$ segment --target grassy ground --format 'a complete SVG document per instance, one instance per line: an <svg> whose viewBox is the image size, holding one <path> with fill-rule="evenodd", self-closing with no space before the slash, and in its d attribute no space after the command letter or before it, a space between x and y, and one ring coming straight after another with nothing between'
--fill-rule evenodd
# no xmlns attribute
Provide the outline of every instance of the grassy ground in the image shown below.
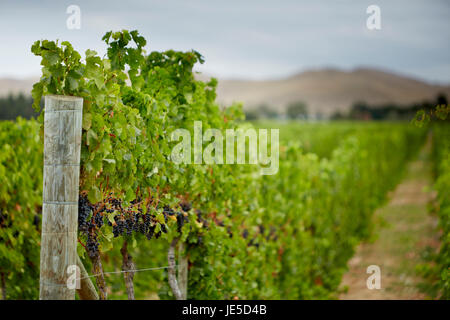
<svg viewBox="0 0 450 320"><path fill-rule="evenodd" d="M349 272L343 277L341 299L428 299L434 294L427 289L433 286L419 275L418 270L439 249L439 235L437 231L437 217L429 214L428 205L435 195L430 191L432 186L431 165L429 161L430 149L430 143L427 143L416 160L410 163L406 176L403 181L390 196L390 202L375 213L373 222L377 224L375 238L371 243L364 243L359 246L355 255L349 262ZM368 265L376 265L380 267L381 273L381 289L367 289L366 280L371 275L366 273Z"/></svg>

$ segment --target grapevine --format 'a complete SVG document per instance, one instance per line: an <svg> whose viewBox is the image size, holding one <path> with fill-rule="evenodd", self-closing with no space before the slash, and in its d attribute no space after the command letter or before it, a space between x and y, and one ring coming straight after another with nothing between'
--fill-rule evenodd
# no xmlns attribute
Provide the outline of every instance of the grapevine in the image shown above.
<svg viewBox="0 0 450 320"><path fill-rule="evenodd" d="M194 64L203 62L203 58L197 51L181 52L170 50L163 52L145 52L147 41L136 31L108 32L103 38L107 54L103 59L90 49L82 56L67 42L42 40L33 43L32 52L41 58L42 78L32 87L36 110L43 95L52 94L80 96L84 99L83 112L78 222L78 253L85 264L92 265L91 274L95 275L100 297L105 300L107 289L122 287L124 281L129 299L144 297L149 287L157 289L159 298L175 298L168 278L174 276L173 269L136 275L131 271L142 267L167 265L168 257L175 258L175 245L186 244L185 256L188 261L188 299L271 299L328 298L334 295L356 244L370 234L370 217L399 179L404 165L416 152L424 140L424 132L401 124L351 125L331 126L309 141L322 142L307 146L292 139L302 134L286 125L291 137L281 142L279 174L272 176L260 176L258 167L250 165L201 165L175 164L170 157L175 142L170 140L171 132L180 128L188 130L193 136L193 121L202 121L203 129L214 128L221 130L254 127L243 119L242 107L237 104L222 109L215 101L217 81L213 79L206 82L195 79ZM39 232L36 227L42 188L42 141L27 137L29 145L35 148L31 172L35 175L24 180L33 182L33 193L31 199L1 199L0 232L9 228L11 212L16 213L15 204L20 203L32 228L33 250L38 251ZM103 277L106 271L121 265L124 277ZM38 137L38 123L22 124L34 126L34 137ZM8 186L0 194L12 194L13 187ZM8 235L25 230L12 228ZM16 258L9 256L4 258L9 263ZM123 297L111 290L113 298ZM10 159L1 159L2 167ZM17 129L16 135L24 135L23 131ZM42 124L43 114L37 120ZM314 129L308 133L312 138Z"/></svg>

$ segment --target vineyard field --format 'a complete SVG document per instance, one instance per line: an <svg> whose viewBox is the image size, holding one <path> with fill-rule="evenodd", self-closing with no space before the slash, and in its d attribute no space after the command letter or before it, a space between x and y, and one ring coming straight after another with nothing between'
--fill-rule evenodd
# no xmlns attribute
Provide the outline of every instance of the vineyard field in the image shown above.
<svg viewBox="0 0 450 320"><path fill-rule="evenodd" d="M439 292L444 299L449 297L449 135L449 125L435 122L418 127L408 122L364 122L246 121L241 103L222 108L216 101L217 80L200 81L194 75L193 67L204 60L197 51L146 51L146 40L136 31L107 32L102 39L107 48L105 57L90 49L82 55L68 42L37 40L30 51L41 60L42 74L31 90L38 119L0 122L0 267L2 296L6 299L46 299L44 287L51 291L76 290L63 283L42 283L42 273L65 263L60 261L61 251L81 266L100 299L224 299L228 300L265 299L336 299L339 295L339 286L358 245L374 235L373 213L387 202L390 193L402 179L408 163L417 156L428 138L432 140L437 195L435 209L443 235L441 248L431 273L439 278ZM260 169L269 163L239 163L240 147L233 142L243 137L244 160L252 159L250 133L276 128L258 144L258 156L262 155L261 146L265 143L278 170L272 174L262 174ZM63 222L60 234L67 231L67 246L62 249L46 246L42 239L50 233L48 223L60 223L64 218L71 223L72 234ZM47 159L64 151L79 156L79 163L49 163ZM54 171L55 186L45 182L44 158ZM57 191L77 190L78 201L66 201ZM47 204L78 209L76 218L62 209L50 211ZM54 101L55 110L39 109L42 98ZM220 139L229 131L237 132L230 147ZM68 96L81 102L78 111L67 107ZM51 189L59 199L45 202L42 196ZM214 162L198 160L198 149L210 155ZM65 129L75 137L67 145L62 143ZM74 120L68 117L76 111L83 119ZM76 179L65 172L66 165L75 173ZM64 133L55 137L48 135L51 130ZM65 279L65 270L58 269L56 273ZM75 128L79 129L80 139L76 138ZM228 163L228 151L234 160Z"/></svg>
<svg viewBox="0 0 450 320"><path fill-rule="evenodd" d="M300 145L320 141L313 133L324 139L324 132L309 124L302 131L302 124L270 124L280 129L282 150L279 175L248 179L241 190L247 190L231 199L238 201L248 201L243 212L230 217L216 212L204 214L204 226L197 235L189 234L187 239L189 258L195 265L189 272L189 298L197 299L204 298L230 299L236 296L242 299L265 298L279 299L284 298L294 299L329 298L334 295L342 275L357 243L370 233L370 214L382 204L387 193L401 177L403 164L417 152L424 140L425 132L406 124L383 124L366 126L356 123L338 123L327 126L329 157L304 151ZM39 252L39 227L31 227L40 214L42 174L41 169L42 147L39 143L39 127L35 121L18 120L17 124L8 121L2 123L2 141L10 141L5 150L17 150L15 162L25 158L13 144L28 144L36 157L33 170L9 170L4 166L11 161L11 156L2 162L4 172L23 172L18 183L32 186L35 196L16 199L3 199L2 204L15 203L2 211L14 216L13 227L1 228L3 240L17 231L25 243L9 242L2 251L2 267L8 266L7 293L9 298L37 298L39 284L36 278L27 280L33 290L24 292L11 290L10 283L20 283L31 270L36 277L40 257L29 252ZM169 244L165 238L148 240L136 237L129 251L138 267L157 267L166 265L166 255ZM172 298L167 279L167 271L162 269L149 272L136 273L134 281L136 298ZM107 239L100 239L100 246L105 271L120 271L122 259L120 251L123 240L114 237L111 244ZM121 274L107 274L105 278L111 298L127 298ZM82 234L79 249L89 271L91 264L83 247L84 240ZM4 194L11 197L19 186L3 184ZM20 137L6 135L13 127L24 135ZM297 144L293 142L292 136L305 137ZM372 179L374 174L382 174L386 179ZM397 154L388 151L407 148ZM17 251L19 255L17 262L12 253ZM35 267L21 269L29 264ZM317 128L323 128L323 124L318 124ZM254 286L248 287L249 280Z"/></svg>

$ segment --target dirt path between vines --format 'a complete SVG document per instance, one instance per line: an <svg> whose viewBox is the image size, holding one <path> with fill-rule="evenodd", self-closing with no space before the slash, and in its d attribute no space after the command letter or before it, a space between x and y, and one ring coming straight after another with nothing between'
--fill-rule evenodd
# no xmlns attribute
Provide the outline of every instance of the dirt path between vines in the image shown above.
<svg viewBox="0 0 450 320"><path fill-rule="evenodd" d="M389 203L375 212L374 219L376 224L375 231L376 239L371 243L363 243L358 247L355 255L349 262L349 271L344 275L340 289L345 291L338 297L343 300L356 299L374 300L385 299L389 300L406 299L428 299L427 295L417 288L425 281L417 275L416 266L424 261L424 257L427 253L434 252L439 249L439 235L437 231L437 218L429 214L427 206L434 195L430 190L432 184L431 173L431 163L429 162L430 142L428 142L415 160L409 164L406 176L391 195ZM381 289L368 290L366 282L370 274L366 273L367 267L371 265L376 265L380 267L381 275Z"/></svg>

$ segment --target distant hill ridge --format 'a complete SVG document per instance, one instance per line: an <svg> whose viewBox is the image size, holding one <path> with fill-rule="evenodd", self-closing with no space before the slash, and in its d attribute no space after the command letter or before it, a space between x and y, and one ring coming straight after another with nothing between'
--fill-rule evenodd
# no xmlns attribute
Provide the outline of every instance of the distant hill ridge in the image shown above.
<svg viewBox="0 0 450 320"><path fill-rule="evenodd" d="M304 101L307 105L310 113L318 112L328 115L337 111L347 111L355 101L363 101L371 105L379 105L387 103L394 103L403 105L430 100L434 101L438 94L443 93L450 99L450 86L433 85L419 80L375 69L361 68L351 71L343 71L335 69L324 69L304 72L279 80L257 81L233 80L225 80L219 81L218 90L218 101L226 105L236 101L244 102L244 108L251 109L265 103L283 113L288 103L298 101Z"/></svg>
<svg viewBox="0 0 450 320"><path fill-rule="evenodd" d="M371 105L380 105L385 103L408 104L430 100L434 100L439 93L443 93L450 99L450 86L435 85L401 75L375 69L365 68L360 68L349 71L328 68L306 71L283 79L258 81L248 80L219 80L217 93L219 104L228 105L235 101L244 102L244 108L248 110L266 104L283 113L288 103L298 101L304 101L307 105L310 113L321 113L325 115L329 115L337 111L347 111L355 101L364 101ZM0 79L0 96L4 96L11 92L15 93L22 92L30 95L32 84L38 80L38 77L21 80L6 78ZM210 77L206 75L197 76L204 80Z"/></svg>
<svg viewBox="0 0 450 320"><path fill-rule="evenodd" d="M39 80L39 78L37 77L33 77L31 78L24 79L4 78L0 78L0 96L5 96L11 93L15 94L19 93L23 93L26 95L31 95L31 91L33 84Z"/></svg>

